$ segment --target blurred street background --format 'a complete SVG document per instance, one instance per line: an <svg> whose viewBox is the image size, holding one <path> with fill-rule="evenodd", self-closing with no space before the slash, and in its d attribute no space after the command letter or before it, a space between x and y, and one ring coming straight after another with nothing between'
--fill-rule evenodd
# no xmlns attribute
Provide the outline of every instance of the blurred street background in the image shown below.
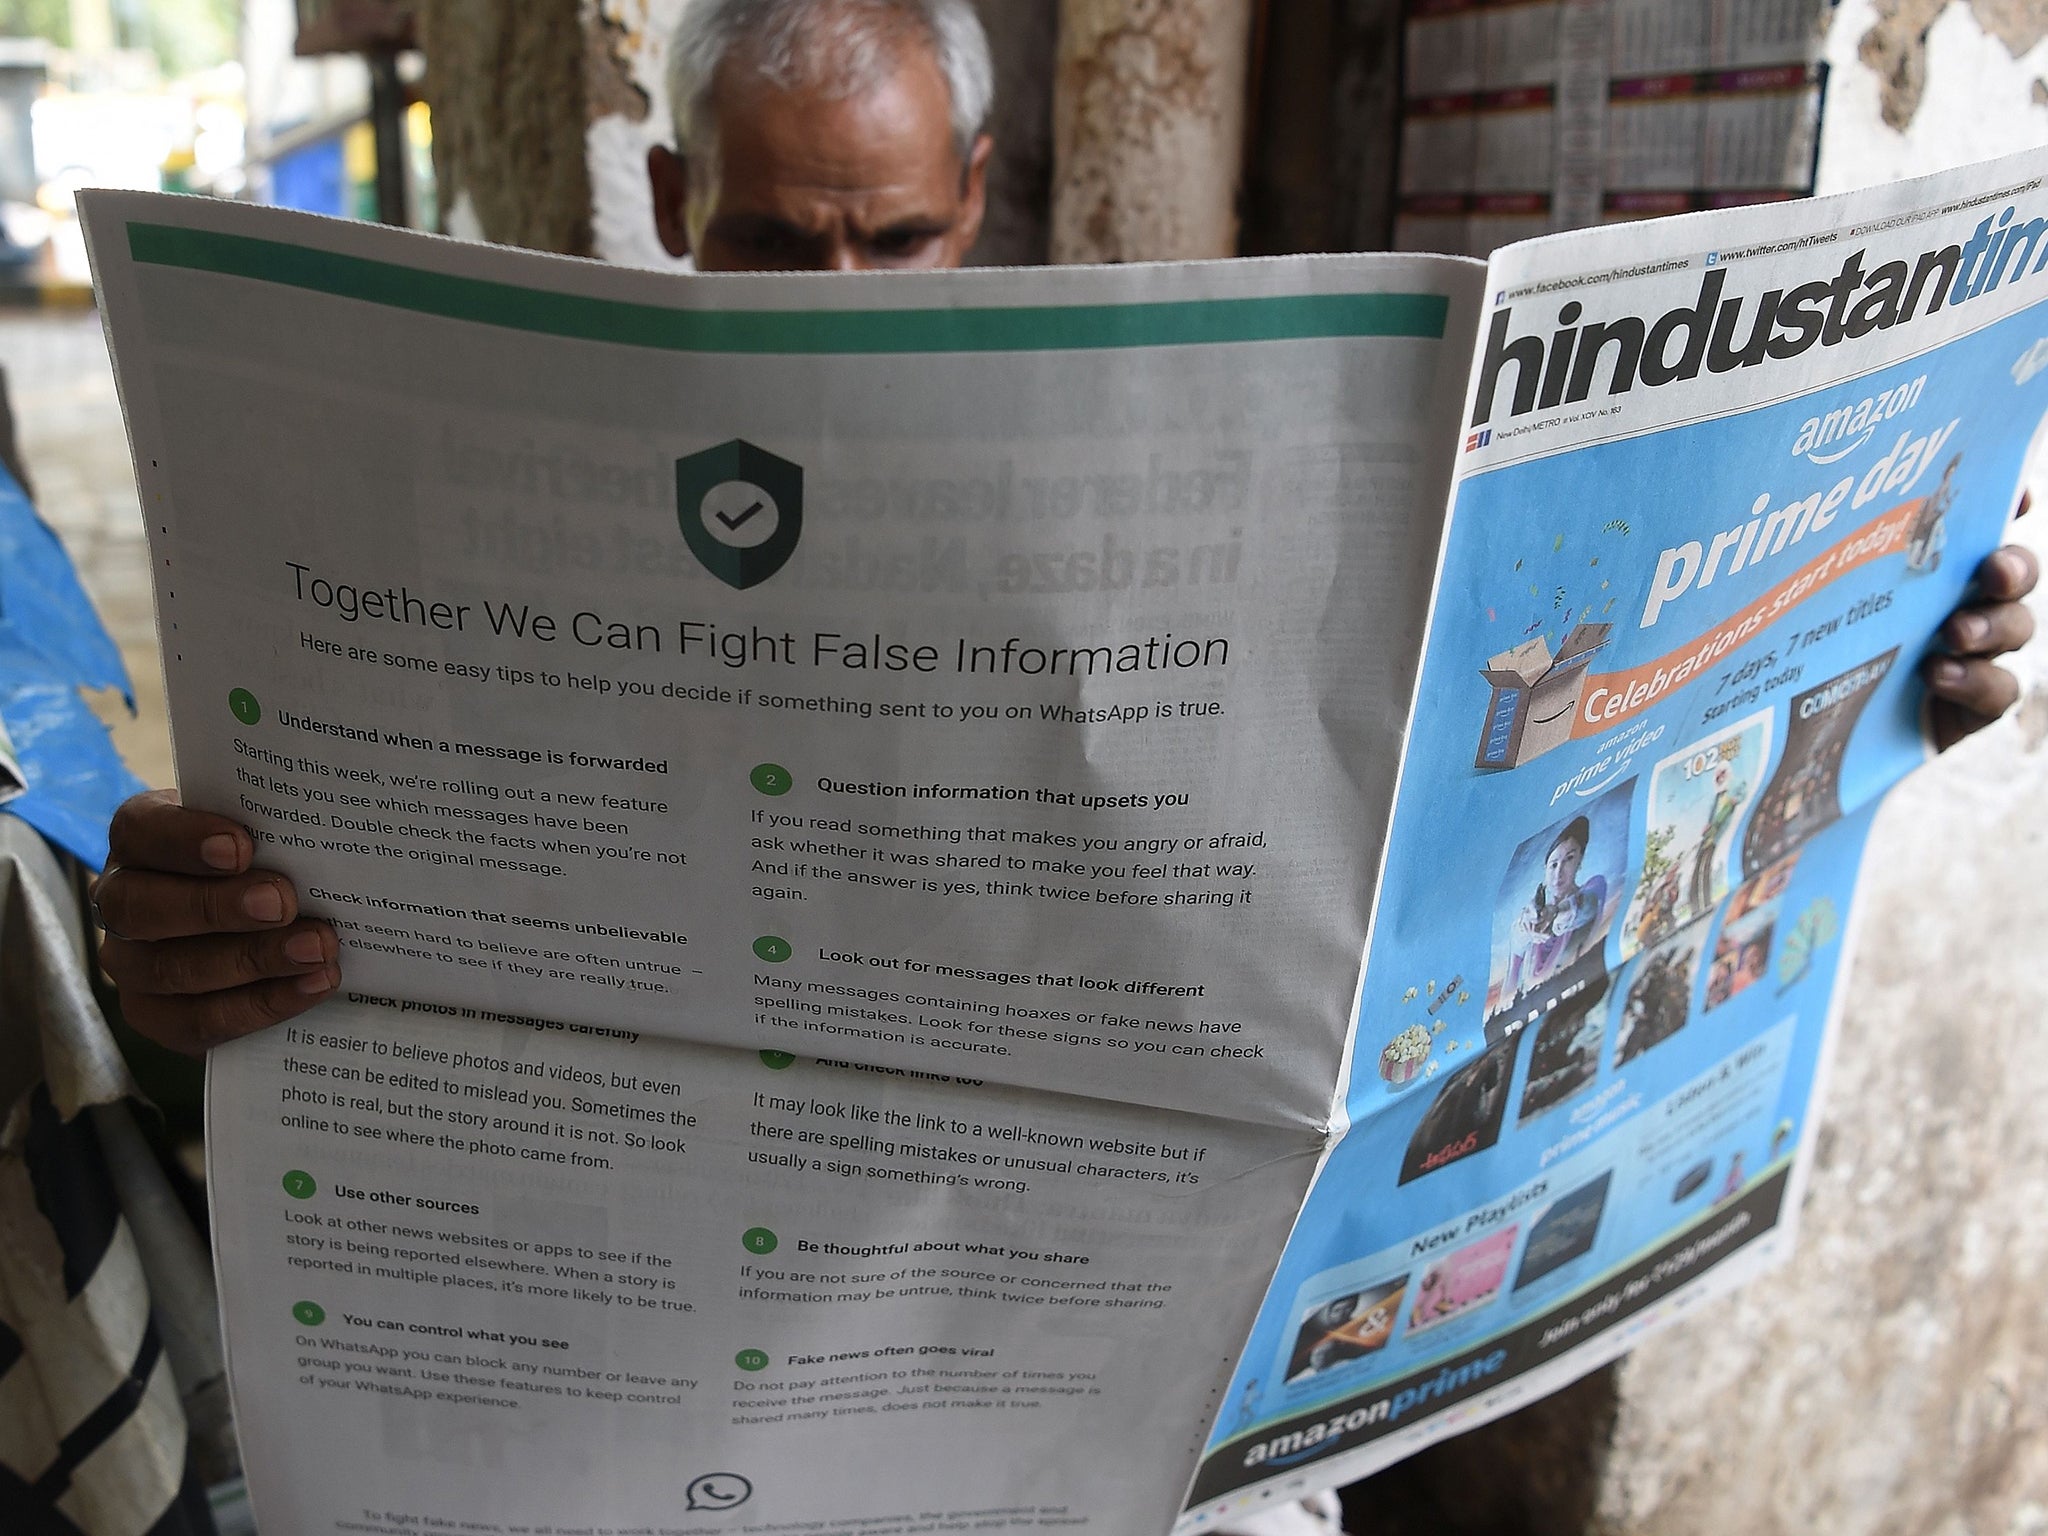
<svg viewBox="0 0 2048 1536"><path fill-rule="evenodd" d="M0 0L0 365L6 372L21 454L40 511L65 542L127 663L136 693L135 714L113 695L94 701L134 772L151 784L173 781L143 534L119 407L72 200L81 186L177 191L251 200L341 217L380 217L376 109L388 118L399 149L397 223L437 228L428 108L418 97L419 54L392 47L373 55L341 44L405 36L389 8L298 6L291 0Z"/></svg>
<svg viewBox="0 0 2048 1536"><path fill-rule="evenodd" d="M371 121L373 70L365 55L346 51L308 57L293 53L301 37L294 0L0 0L0 300L21 304L84 301L90 280L71 200L81 186L202 192L345 216L377 216L376 140ZM427 109L416 101L399 104L415 197L405 221L432 228L434 203ZM397 67L417 79L417 56Z"/></svg>

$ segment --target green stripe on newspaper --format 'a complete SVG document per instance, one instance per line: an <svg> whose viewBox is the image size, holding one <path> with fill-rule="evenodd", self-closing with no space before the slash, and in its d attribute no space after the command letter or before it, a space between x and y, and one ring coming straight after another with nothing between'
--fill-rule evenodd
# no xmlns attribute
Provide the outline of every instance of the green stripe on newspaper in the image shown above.
<svg viewBox="0 0 2048 1536"><path fill-rule="evenodd" d="M435 316L559 336L684 352L783 354L861 354L1081 350L1349 337L1442 337L1448 301L1441 295L1405 293L1332 294L1108 305L867 311L724 311L669 309L440 273L270 240L133 221L127 226L131 255L139 263L209 272L289 286Z"/></svg>

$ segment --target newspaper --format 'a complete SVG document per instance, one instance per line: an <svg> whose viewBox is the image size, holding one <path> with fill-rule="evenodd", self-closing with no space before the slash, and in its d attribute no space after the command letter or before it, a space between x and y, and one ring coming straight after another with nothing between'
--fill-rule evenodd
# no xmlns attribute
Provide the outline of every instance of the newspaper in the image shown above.
<svg viewBox="0 0 2048 1536"><path fill-rule="evenodd" d="M1349 1479L1597 1366L1661 1318L1786 1253L1867 820L1881 790L1921 759L1915 666L2002 527L2043 403L2029 363L2045 198L2030 159L1857 197L1558 236L1475 261L1393 255L864 279L655 275L194 200L101 192L82 200L150 528L182 792L241 819L343 937L346 998L212 1056L208 1148L230 1365L258 1517L289 1531L1224 1530L1232 1511Z"/></svg>
<svg viewBox="0 0 2048 1536"><path fill-rule="evenodd" d="M1323 1486L1366 1474L1438 1437L1520 1405L1626 1350L1647 1328L1783 1258L1791 1243L1866 834L1882 791L1924 759L1916 670L1981 558L1998 543L2047 410L2048 203L2037 155L1848 196L1558 236L1501 251L1490 262L1444 555L1367 963L1346 1100L1351 1123L1311 1195L1236 1372L1192 1497L1205 1512L1232 1508L1231 1494Z"/></svg>

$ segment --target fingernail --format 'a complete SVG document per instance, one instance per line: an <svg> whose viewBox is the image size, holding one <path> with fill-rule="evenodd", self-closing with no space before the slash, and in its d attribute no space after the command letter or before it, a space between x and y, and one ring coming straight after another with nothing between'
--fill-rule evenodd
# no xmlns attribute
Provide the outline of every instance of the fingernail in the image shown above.
<svg viewBox="0 0 2048 1536"><path fill-rule="evenodd" d="M1989 639L1991 628L1990 621L1979 615L1962 615L1957 621L1957 631L1962 643L1973 648L1982 644Z"/></svg>
<svg viewBox="0 0 2048 1536"><path fill-rule="evenodd" d="M309 964L324 960L324 948L319 934L312 932L301 932L288 939L284 947L285 956L294 963Z"/></svg>
<svg viewBox="0 0 2048 1536"><path fill-rule="evenodd" d="M237 840L231 834L216 834L203 840L200 846L201 859L210 867L225 871L232 871L239 865L240 853Z"/></svg>
<svg viewBox="0 0 2048 1536"><path fill-rule="evenodd" d="M282 894L275 884L263 883L252 887L245 893L242 903L246 915L257 922L278 922L284 918L284 904Z"/></svg>
<svg viewBox="0 0 2048 1536"><path fill-rule="evenodd" d="M1952 687L1962 684L1967 671L1961 662L1951 659L1944 659L1936 662L1932 669L1931 682L1938 687Z"/></svg>
<svg viewBox="0 0 2048 1536"><path fill-rule="evenodd" d="M295 985L298 993L307 996L320 995L332 990L338 983L338 975L331 966L299 978Z"/></svg>

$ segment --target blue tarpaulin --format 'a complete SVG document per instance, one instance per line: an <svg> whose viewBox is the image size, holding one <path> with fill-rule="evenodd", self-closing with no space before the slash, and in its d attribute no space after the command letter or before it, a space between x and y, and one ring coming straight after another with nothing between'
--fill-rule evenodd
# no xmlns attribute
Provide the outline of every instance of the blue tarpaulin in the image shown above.
<svg viewBox="0 0 2048 1536"><path fill-rule="evenodd" d="M14 744L28 788L4 807L95 870L107 863L109 822L119 803L145 786L125 767L104 726L81 696L80 688L117 688L133 707L132 687L119 653L83 589L67 553L12 477L0 468L0 719Z"/></svg>

